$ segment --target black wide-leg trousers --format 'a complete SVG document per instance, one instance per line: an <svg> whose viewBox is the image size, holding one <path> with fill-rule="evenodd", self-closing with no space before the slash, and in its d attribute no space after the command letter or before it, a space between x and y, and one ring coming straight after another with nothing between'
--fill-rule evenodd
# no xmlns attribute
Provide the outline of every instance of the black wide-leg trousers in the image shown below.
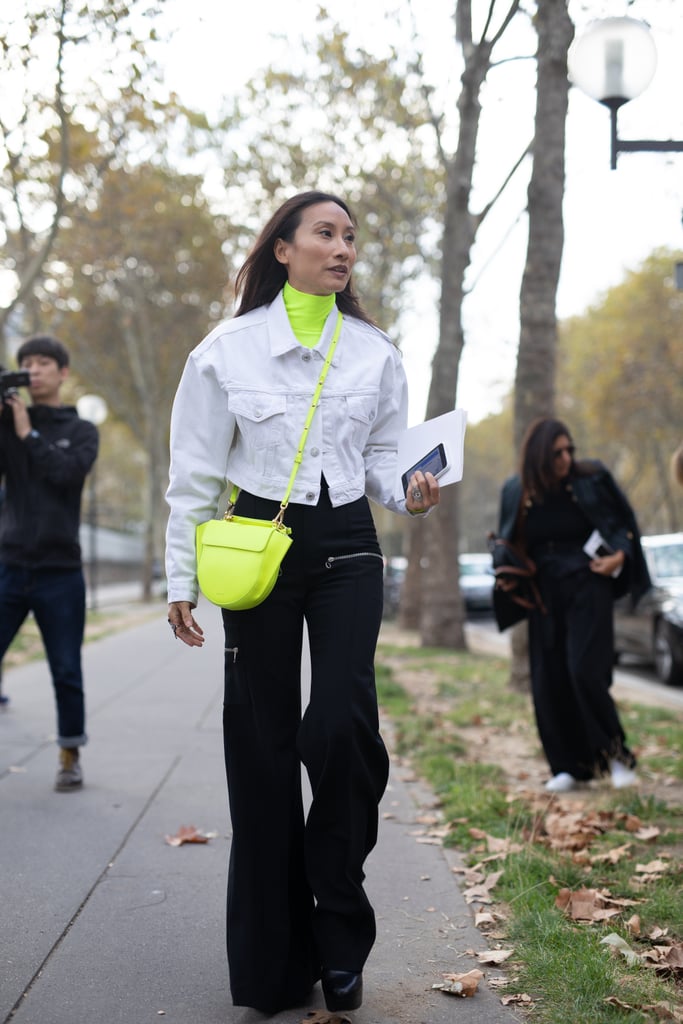
<svg viewBox="0 0 683 1024"><path fill-rule="evenodd" d="M586 569L563 576L539 575L539 583L548 614L532 611L529 620L529 645L532 694L540 739L552 773L567 772L580 780L587 780L608 771L610 759L615 758L630 766L635 766L635 758L626 745L624 733L611 692L614 652L612 579Z"/></svg>
<svg viewBox="0 0 683 1024"><path fill-rule="evenodd" d="M334 510L324 487L317 507L290 506L284 519L293 531L293 542L283 562L281 576L268 599L252 610L223 613L226 640L224 722L225 756L233 833L228 878L227 942L233 1003L272 1012L304 1003L323 967L360 972L375 940L375 916L363 888L365 859L377 841L378 805L388 780L388 757L379 732L374 673L375 647L381 621L383 564L367 500L362 499ZM302 719L300 674L304 620L307 624L311 663L311 695ZM240 515L271 519L279 505L241 493L237 507ZM305 818L301 786L301 763L307 768L313 802Z"/></svg>

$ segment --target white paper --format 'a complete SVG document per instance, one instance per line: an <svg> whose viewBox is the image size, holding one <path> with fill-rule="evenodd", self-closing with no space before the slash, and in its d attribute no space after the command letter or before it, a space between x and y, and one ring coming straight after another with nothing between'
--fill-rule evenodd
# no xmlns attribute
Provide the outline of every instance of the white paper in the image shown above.
<svg viewBox="0 0 683 1024"><path fill-rule="evenodd" d="M444 445L448 467L446 471L438 480L440 487L459 482L463 477L464 445L467 415L463 409L456 409L450 412L407 429L398 439L398 468L395 486L395 498L401 499L405 498L401 477L428 452L440 443Z"/></svg>
<svg viewBox="0 0 683 1024"><path fill-rule="evenodd" d="M607 543L597 529L594 529L589 537L583 547L584 552L592 559L596 557L599 550L601 548L610 554L614 551ZM614 578L619 576L622 570L622 566L618 566L610 575Z"/></svg>

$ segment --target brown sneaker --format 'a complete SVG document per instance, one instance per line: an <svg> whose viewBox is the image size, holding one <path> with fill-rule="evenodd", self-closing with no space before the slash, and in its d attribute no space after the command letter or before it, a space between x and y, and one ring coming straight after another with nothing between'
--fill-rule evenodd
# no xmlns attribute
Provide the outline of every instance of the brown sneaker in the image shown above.
<svg viewBox="0 0 683 1024"><path fill-rule="evenodd" d="M56 776L55 787L55 791L65 792L80 788L83 782L81 769L79 761L79 752L78 748L60 748L59 755L60 766Z"/></svg>

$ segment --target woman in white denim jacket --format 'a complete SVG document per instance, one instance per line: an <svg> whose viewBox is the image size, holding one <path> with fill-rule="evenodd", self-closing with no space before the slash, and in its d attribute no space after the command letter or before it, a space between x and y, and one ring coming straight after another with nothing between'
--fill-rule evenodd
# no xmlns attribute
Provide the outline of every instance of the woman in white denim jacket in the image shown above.
<svg viewBox="0 0 683 1024"><path fill-rule="evenodd" d="M340 1011L358 1008L362 999L362 970L375 938L375 916L363 888L365 858L376 842L379 803L386 784L389 761L379 732L373 658L381 620L383 560L366 498L401 513L422 514L439 502L438 484L432 475L414 474L405 500L395 500L397 440L407 423L407 389L399 352L364 312L352 288L351 274L356 258L354 221L346 204L336 196L310 191L288 200L268 222L236 280L239 303L235 318L220 325L191 353L179 386L172 415L167 568L170 622L176 637L190 646L202 646L204 633L192 614L197 598L195 526L213 517L228 483L239 486L238 513L272 520L282 501L316 382L341 312L342 328L285 516L294 536L274 590L261 605L246 611L223 611L225 634L224 746L233 832L228 885L227 944L233 1002L270 1013L305 1004L320 977L328 1010ZM304 621L308 632L311 662L311 696L302 718L300 674ZM300 763L306 766L314 798L307 816L303 812Z"/></svg>

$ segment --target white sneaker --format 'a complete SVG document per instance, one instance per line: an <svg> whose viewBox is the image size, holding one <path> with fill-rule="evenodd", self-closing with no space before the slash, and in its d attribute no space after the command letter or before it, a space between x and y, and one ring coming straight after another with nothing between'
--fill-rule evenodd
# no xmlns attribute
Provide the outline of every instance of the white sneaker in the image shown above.
<svg viewBox="0 0 683 1024"><path fill-rule="evenodd" d="M627 787L633 785L637 782L637 776L634 770L628 767L618 760L612 760L610 764L611 778L613 787L618 789Z"/></svg>
<svg viewBox="0 0 683 1024"><path fill-rule="evenodd" d="M576 787L576 779L570 773L564 772L560 772L545 783L545 790L551 792L559 793L560 792L568 792Z"/></svg>

